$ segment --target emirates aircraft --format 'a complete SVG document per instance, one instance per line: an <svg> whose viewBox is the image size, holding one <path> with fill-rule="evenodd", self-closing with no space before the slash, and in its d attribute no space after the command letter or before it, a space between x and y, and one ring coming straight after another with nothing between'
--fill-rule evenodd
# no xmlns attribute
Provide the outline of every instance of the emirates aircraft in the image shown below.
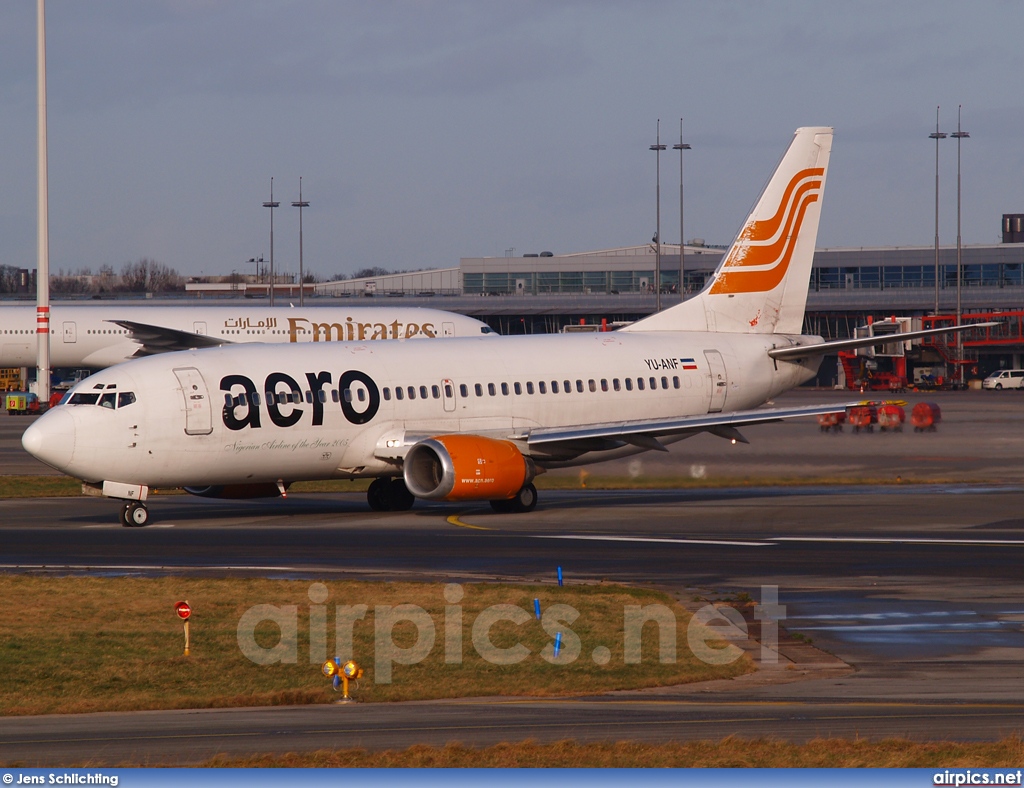
<svg viewBox="0 0 1024 788"><path fill-rule="evenodd" d="M51 366L58 368L104 368L130 359L166 352L244 342L283 343L475 336L494 333L485 323L462 315L420 307L318 307L306 308L237 306L127 306L107 303L101 306L55 305L51 311ZM35 367L37 350L35 306L0 306L0 367Z"/></svg>
<svg viewBox="0 0 1024 788"><path fill-rule="evenodd" d="M702 292L683 303L611 333L458 338L442 342L336 342L277 346L247 344L165 354L131 361L98 373L72 389L66 403L40 417L24 434L23 446L41 461L84 482L87 490L125 501L121 523L141 527L150 519L145 504L150 489L183 487L193 494L225 498L282 495L295 480L372 477L367 499L374 510L405 510L418 498L445 501L489 501L497 511L530 511L538 500L533 478L544 471L654 450L702 432L745 442L739 429L746 425L842 410L834 405L785 409L759 409L767 400L812 378L824 352L883 342L875 338L831 342L800 334L832 138L831 127L800 128L728 253Z"/></svg>

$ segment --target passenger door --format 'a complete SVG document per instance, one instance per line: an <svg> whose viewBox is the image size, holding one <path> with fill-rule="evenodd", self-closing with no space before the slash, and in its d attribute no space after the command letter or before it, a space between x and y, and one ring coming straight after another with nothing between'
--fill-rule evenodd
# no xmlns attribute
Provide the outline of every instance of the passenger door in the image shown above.
<svg viewBox="0 0 1024 788"><path fill-rule="evenodd" d="M716 350L705 350L704 353L709 365L711 392L708 413L723 411L727 395L727 374L725 364L721 353Z"/></svg>
<svg viewBox="0 0 1024 788"><path fill-rule="evenodd" d="M179 382L184 402L185 412L185 433L189 435L206 435L212 433L212 410L205 381L197 368L177 368L173 371Z"/></svg>

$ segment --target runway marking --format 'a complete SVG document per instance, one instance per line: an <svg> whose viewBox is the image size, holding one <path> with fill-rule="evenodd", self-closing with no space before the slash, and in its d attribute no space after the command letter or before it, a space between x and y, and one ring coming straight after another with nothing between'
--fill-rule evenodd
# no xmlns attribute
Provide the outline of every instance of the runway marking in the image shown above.
<svg viewBox="0 0 1024 788"><path fill-rule="evenodd" d="M1024 547L1024 540L933 538L872 537L769 537L772 542L849 543L882 544L910 544L956 546L1007 546Z"/></svg>
<svg viewBox="0 0 1024 788"><path fill-rule="evenodd" d="M477 530L494 530L494 529L482 526L474 525L464 522L460 519L460 515L452 515L446 518L448 523L459 527Z"/></svg>
<svg viewBox="0 0 1024 788"><path fill-rule="evenodd" d="M732 546L769 547L774 546L772 542L766 541L743 541L664 538L638 537L606 535L529 535L532 539L551 539L622 542L654 543L677 544L704 545Z"/></svg>

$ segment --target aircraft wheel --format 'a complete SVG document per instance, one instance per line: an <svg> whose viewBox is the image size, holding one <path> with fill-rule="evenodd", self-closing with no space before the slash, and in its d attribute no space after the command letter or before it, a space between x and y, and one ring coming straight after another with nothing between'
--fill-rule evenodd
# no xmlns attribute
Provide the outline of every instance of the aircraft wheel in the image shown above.
<svg viewBox="0 0 1024 788"><path fill-rule="evenodd" d="M388 504L388 510L393 511L406 511L412 508L415 502L415 497L408 489L403 478L396 478L391 480L386 489L386 493L385 497Z"/></svg>
<svg viewBox="0 0 1024 788"><path fill-rule="evenodd" d="M125 504L121 513L121 524L125 527L143 527L148 524L149 516L147 507L143 504L139 502L132 501Z"/></svg>
<svg viewBox="0 0 1024 788"><path fill-rule="evenodd" d="M388 495L390 480L386 478L376 478L370 485L367 491L367 498L370 508L374 511L386 511L390 510Z"/></svg>
<svg viewBox="0 0 1024 788"><path fill-rule="evenodd" d="M527 484L521 489L511 501L511 511L518 513L523 513L532 511L536 505L538 497L536 487L532 484Z"/></svg>

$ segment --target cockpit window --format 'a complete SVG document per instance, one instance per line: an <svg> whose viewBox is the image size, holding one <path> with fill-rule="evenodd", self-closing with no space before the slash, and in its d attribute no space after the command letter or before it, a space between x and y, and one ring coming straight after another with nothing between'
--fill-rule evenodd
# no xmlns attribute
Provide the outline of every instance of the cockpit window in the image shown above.
<svg viewBox="0 0 1024 788"><path fill-rule="evenodd" d="M483 334L489 334L496 333L491 327L487 326L484 326L480 328L480 332Z"/></svg>
<svg viewBox="0 0 1024 788"><path fill-rule="evenodd" d="M132 392L126 392L106 391L102 393L95 391L87 391L85 392L76 392L66 396L62 403L73 405L96 405L111 409L125 407L136 402L136 395Z"/></svg>

